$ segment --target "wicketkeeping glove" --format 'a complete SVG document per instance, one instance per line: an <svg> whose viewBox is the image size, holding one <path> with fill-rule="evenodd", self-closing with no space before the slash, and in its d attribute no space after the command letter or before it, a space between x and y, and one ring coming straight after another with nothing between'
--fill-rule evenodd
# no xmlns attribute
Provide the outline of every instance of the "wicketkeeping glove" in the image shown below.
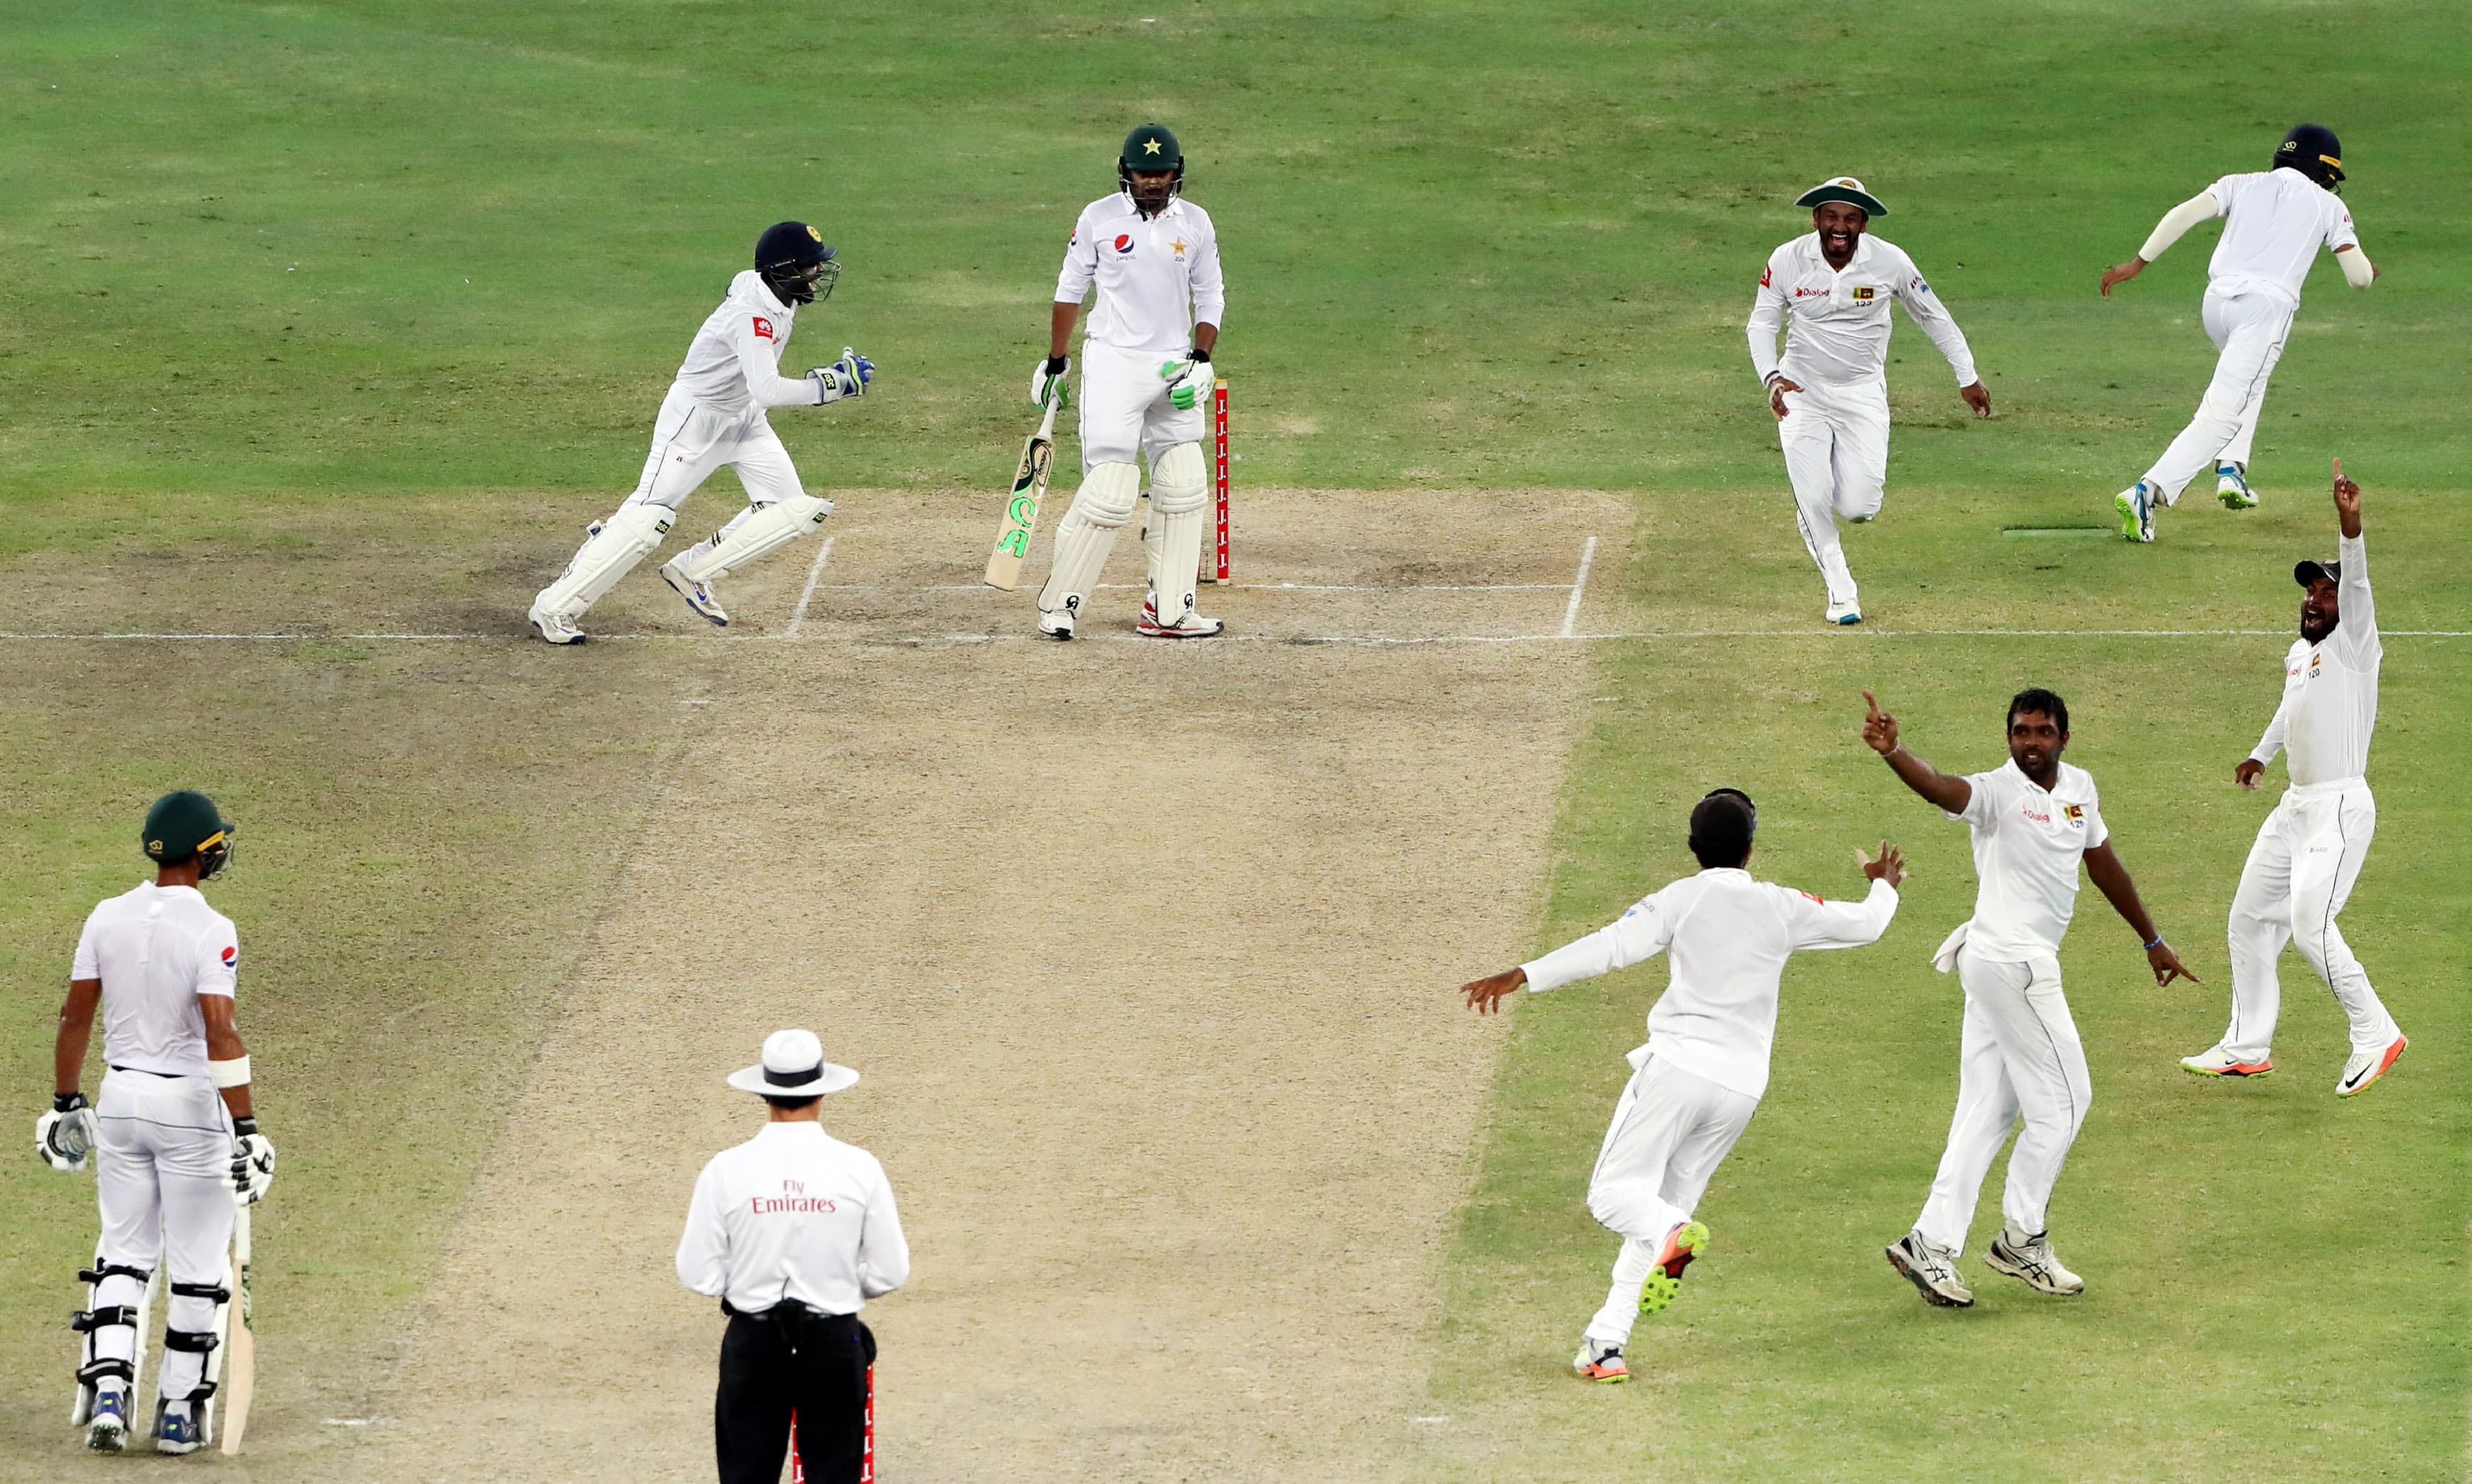
<svg viewBox="0 0 2472 1484"><path fill-rule="evenodd" d="M1171 406L1180 411L1195 408L1201 389L1213 382L1214 372L1208 353L1197 350L1185 361L1171 361L1162 364L1159 374L1170 386L1169 398Z"/></svg>
<svg viewBox="0 0 2472 1484"><path fill-rule="evenodd" d="M807 374L809 379L817 381L820 387L819 406L848 396L863 395L872 376L873 363L845 346L842 358L831 367L812 369Z"/></svg>
<svg viewBox="0 0 2472 1484"><path fill-rule="evenodd" d="M84 1168L94 1141L95 1114L81 1092L56 1093L52 1111L37 1117L36 1128L36 1154L55 1169L63 1172L77 1172Z"/></svg>
<svg viewBox="0 0 2472 1484"><path fill-rule="evenodd" d="M264 1198L273 1179L276 1159L273 1145L258 1131L254 1117L241 1117L234 1120L235 1144L230 1165L230 1174L237 1200L244 1205L253 1204Z"/></svg>
<svg viewBox="0 0 2472 1484"><path fill-rule="evenodd" d="M1043 410L1049 406L1051 396L1058 411L1061 412L1069 406L1069 389L1066 375L1070 357L1056 356L1043 359L1034 372L1031 389L1034 405Z"/></svg>

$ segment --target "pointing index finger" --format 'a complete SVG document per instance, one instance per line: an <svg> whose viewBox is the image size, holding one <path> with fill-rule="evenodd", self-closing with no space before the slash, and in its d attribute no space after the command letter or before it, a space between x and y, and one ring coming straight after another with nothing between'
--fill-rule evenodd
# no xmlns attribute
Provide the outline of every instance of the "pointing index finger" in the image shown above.
<svg viewBox="0 0 2472 1484"><path fill-rule="evenodd" d="M2332 464L2333 479L2340 484L2342 478L2340 456L2333 457Z"/></svg>

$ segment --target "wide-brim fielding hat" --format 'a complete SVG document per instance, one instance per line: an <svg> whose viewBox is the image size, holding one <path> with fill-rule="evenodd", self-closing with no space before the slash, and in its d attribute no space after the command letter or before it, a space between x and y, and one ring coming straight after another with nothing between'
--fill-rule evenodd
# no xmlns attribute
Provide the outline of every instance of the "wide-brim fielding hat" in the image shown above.
<svg viewBox="0 0 2472 1484"><path fill-rule="evenodd" d="M2340 583L2340 561L2321 562L2314 560L2304 560L2295 564L2294 575L2295 583L2305 587L2321 577L2330 582Z"/></svg>
<svg viewBox="0 0 2472 1484"><path fill-rule="evenodd" d="M857 1070L824 1061L820 1040L810 1031L788 1028L772 1034L763 1043L761 1064L733 1072L726 1080L731 1089L761 1095L804 1098L845 1090L861 1079Z"/></svg>
<svg viewBox="0 0 2472 1484"><path fill-rule="evenodd" d="M1796 206L1813 207L1831 202L1841 202L1853 204L1874 219L1888 214L1888 208L1856 179L1849 176L1834 178L1803 193L1795 202Z"/></svg>

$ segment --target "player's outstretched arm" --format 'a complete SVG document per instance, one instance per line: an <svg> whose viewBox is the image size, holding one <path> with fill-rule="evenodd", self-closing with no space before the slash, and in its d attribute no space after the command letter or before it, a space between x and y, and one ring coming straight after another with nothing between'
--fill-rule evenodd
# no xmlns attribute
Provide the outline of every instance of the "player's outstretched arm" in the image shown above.
<svg viewBox="0 0 2472 1484"><path fill-rule="evenodd" d="M2109 841L2084 851L2083 858L2088 876L2120 915L2139 935L2158 987L2183 977L2196 984L2201 980L2183 966L2150 917L2127 872Z"/></svg>
<svg viewBox="0 0 2472 1484"><path fill-rule="evenodd" d="M1499 1000L1522 989L1528 982L1524 968L1514 968L1509 970L1473 981L1461 987L1466 1004L1481 1014L1496 1013Z"/></svg>
<svg viewBox="0 0 2472 1484"><path fill-rule="evenodd" d="M2156 259L2196 223L2224 215L2223 208L2210 188L2175 207L2162 218L2134 258L2106 270L2102 277L2100 292L2105 298L2116 284L2137 276L2148 264Z"/></svg>
<svg viewBox="0 0 2472 1484"><path fill-rule="evenodd" d="M1972 799L1972 787L1965 778L1942 774L1926 761L1901 747L1896 718L1881 710L1871 691L1862 691L1868 708L1864 727L1864 739L1914 793L1951 814L1962 813Z"/></svg>

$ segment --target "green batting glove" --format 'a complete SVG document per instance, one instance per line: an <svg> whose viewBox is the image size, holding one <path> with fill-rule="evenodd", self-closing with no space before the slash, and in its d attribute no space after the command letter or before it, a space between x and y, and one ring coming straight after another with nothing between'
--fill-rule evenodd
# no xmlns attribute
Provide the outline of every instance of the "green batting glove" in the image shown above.
<svg viewBox="0 0 2472 1484"><path fill-rule="evenodd" d="M1160 377L1170 384L1169 400L1172 407L1179 411L1192 410L1198 403L1200 387L1208 378L1210 364L1207 359L1189 359L1184 361L1171 361L1163 363L1159 371Z"/></svg>

